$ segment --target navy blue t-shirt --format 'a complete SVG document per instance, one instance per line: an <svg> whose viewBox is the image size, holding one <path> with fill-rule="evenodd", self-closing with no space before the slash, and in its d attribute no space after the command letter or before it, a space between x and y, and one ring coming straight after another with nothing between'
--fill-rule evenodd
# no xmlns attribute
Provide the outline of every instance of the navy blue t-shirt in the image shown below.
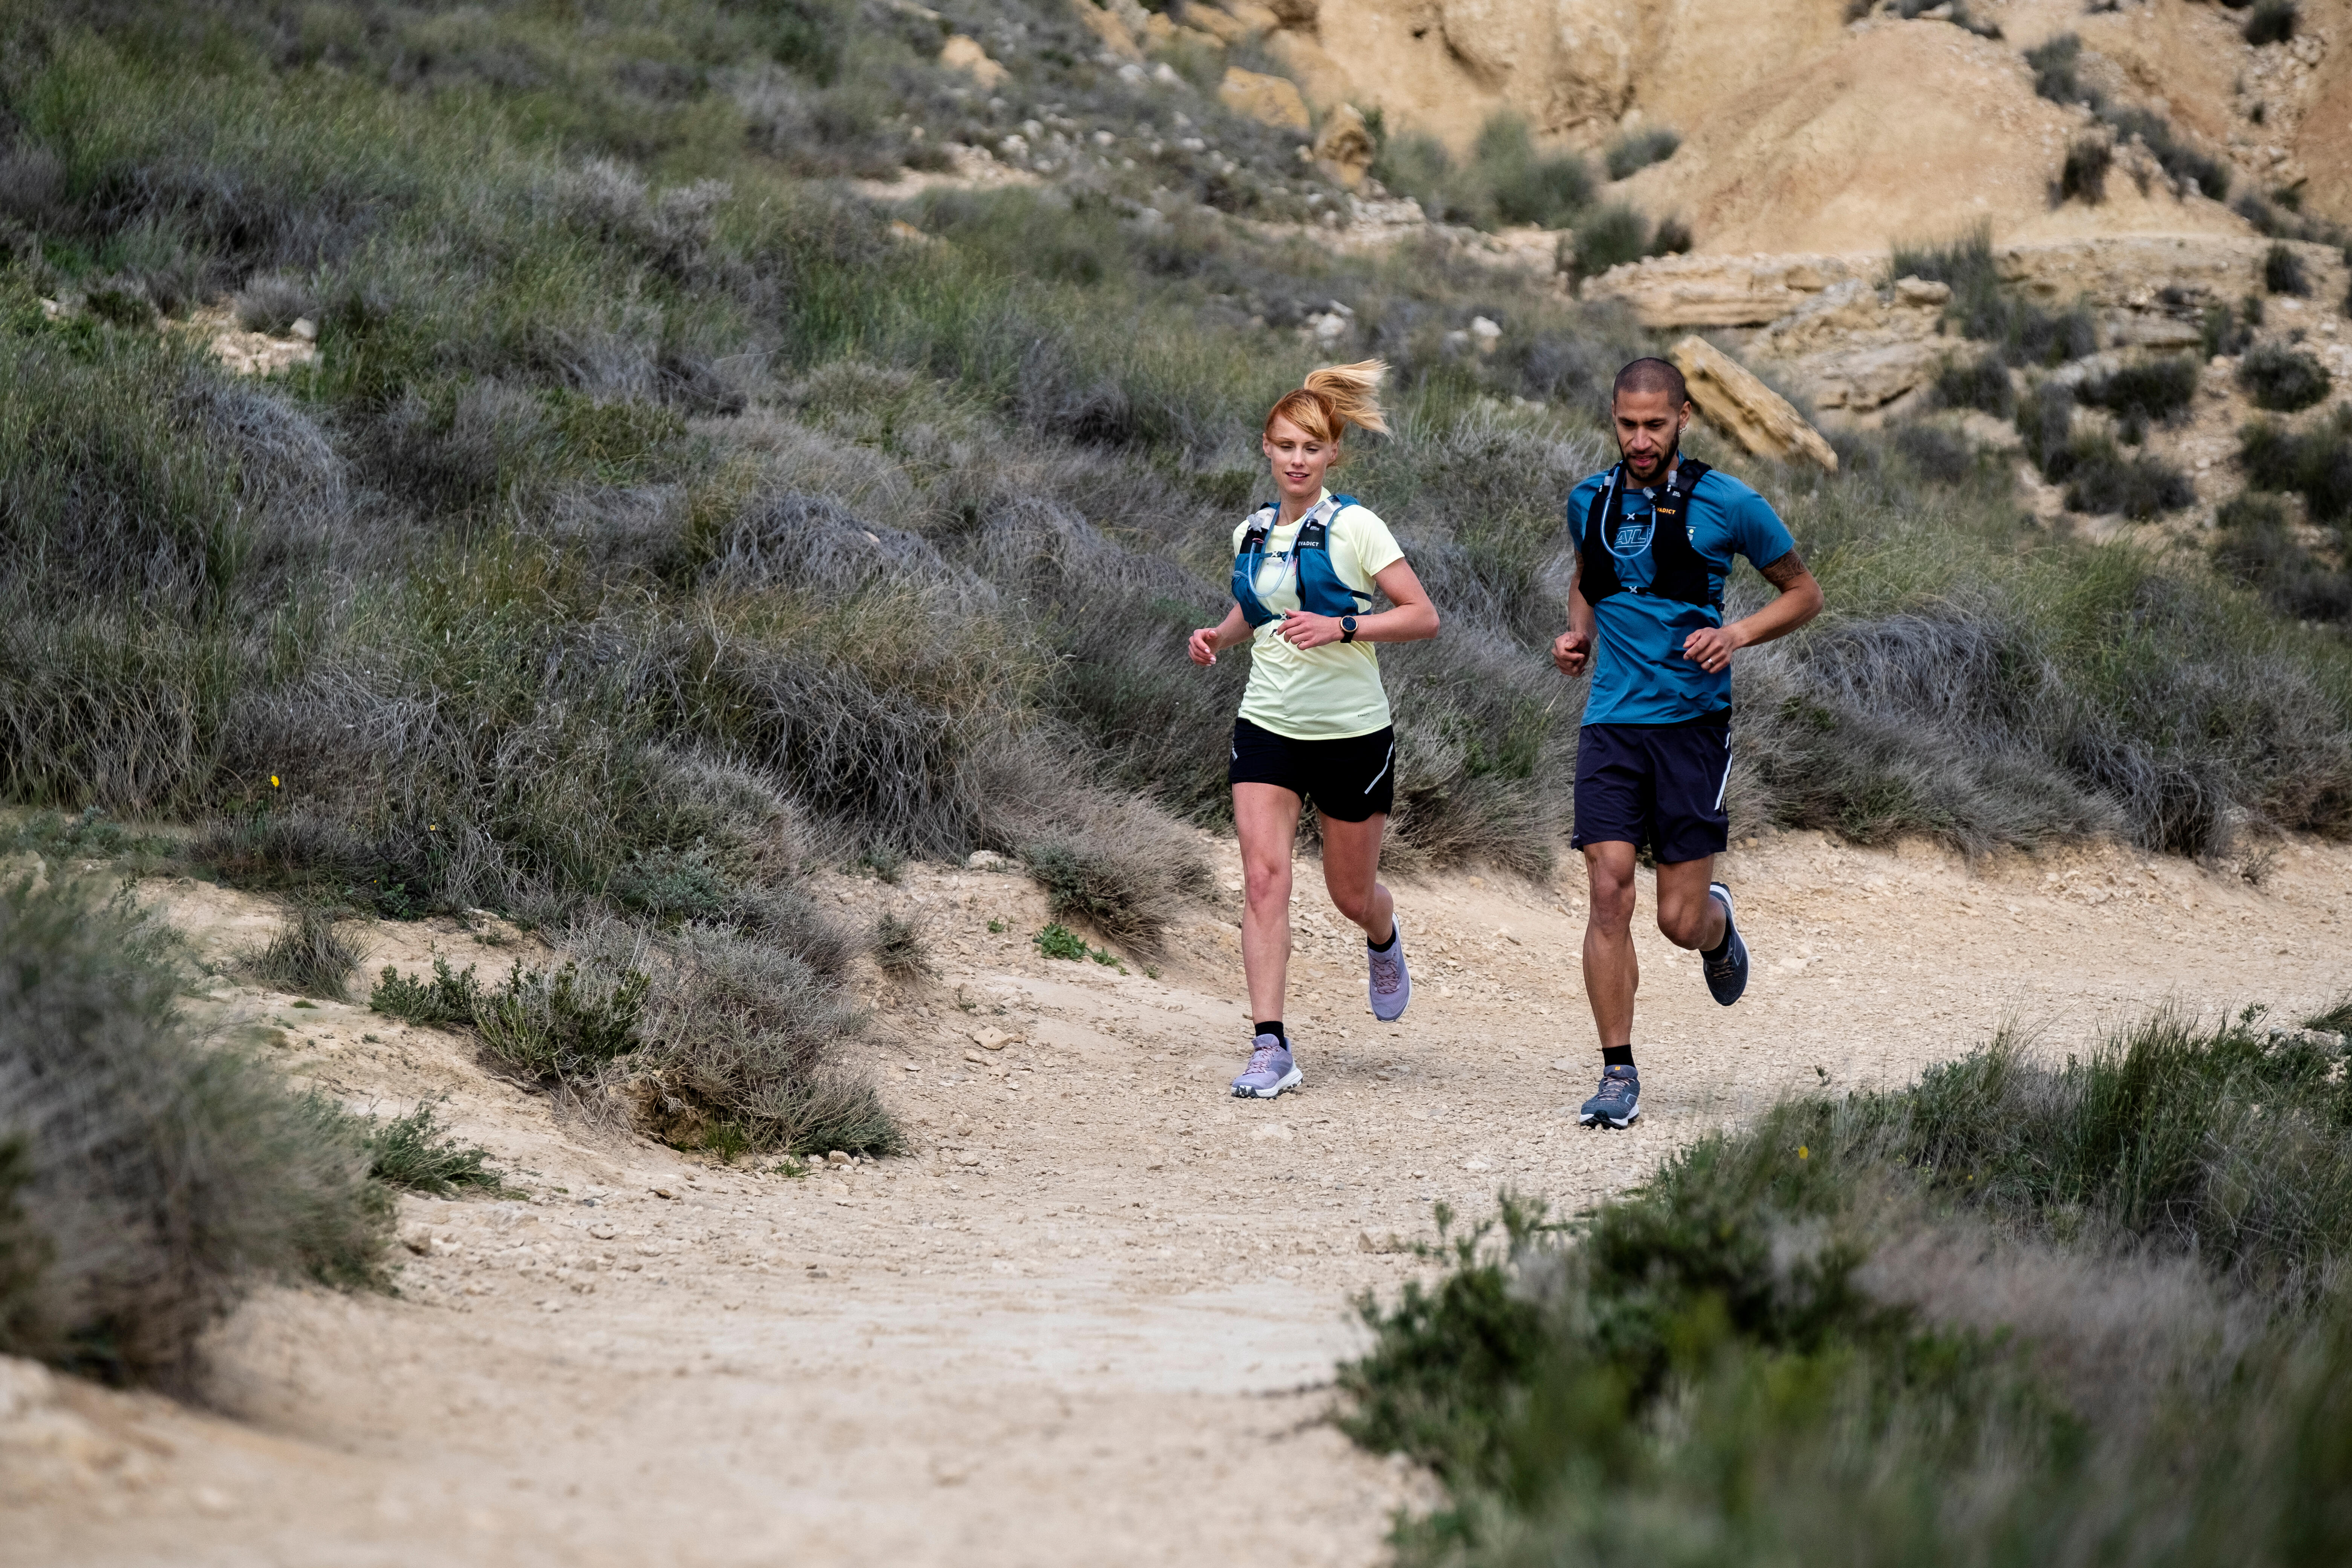
<svg viewBox="0 0 2352 1568"><path fill-rule="evenodd" d="M1594 605L1598 644L1583 722L1657 725L1682 723L1728 714L1731 702L1731 670L1710 674L1681 652L1685 639L1696 628L1721 626L1720 611L1646 594L1617 593ZM1707 564L1712 595L1719 596L1736 552L1761 568L1792 551L1794 540L1766 500L1748 485L1711 468L1693 489L1685 516L1689 541ZM1655 524L1652 490L1627 487L1607 541L1620 581L1629 587L1649 587L1653 577L1649 547ZM1610 483L1610 469L1578 484L1565 508L1571 540L1580 552L1592 501Z"/></svg>

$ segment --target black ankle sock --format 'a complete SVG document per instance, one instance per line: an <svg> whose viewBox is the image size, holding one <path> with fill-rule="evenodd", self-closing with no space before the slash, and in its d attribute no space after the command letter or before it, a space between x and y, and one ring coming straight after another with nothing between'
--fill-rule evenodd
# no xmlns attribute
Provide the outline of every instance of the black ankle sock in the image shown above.
<svg viewBox="0 0 2352 1568"><path fill-rule="evenodd" d="M1367 938L1367 946L1371 952L1386 953L1395 947L1400 934L1399 928L1392 920L1391 938L1384 943L1372 943Z"/></svg>
<svg viewBox="0 0 2352 1568"><path fill-rule="evenodd" d="M1620 1066L1631 1067L1634 1066L1633 1047L1630 1043L1624 1046L1602 1048L1604 1068Z"/></svg>
<svg viewBox="0 0 2352 1568"><path fill-rule="evenodd" d="M1272 1034L1281 1040L1282 1044L1286 1047L1288 1043L1282 1021L1281 1020L1259 1021L1255 1025L1255 1034L1259 1035Z"/></svg>
<svg viewBox="0 0 2352 1568"><path fill-rule="evenodd" d="M1726 919L1724 935L1716 946L1703 951L1703 957L1710 961L1719 961L1727 952L1733 933L1730 908L1726 904L1725 909ZM1710 892L1710 899L1715 896Z"/></svg>

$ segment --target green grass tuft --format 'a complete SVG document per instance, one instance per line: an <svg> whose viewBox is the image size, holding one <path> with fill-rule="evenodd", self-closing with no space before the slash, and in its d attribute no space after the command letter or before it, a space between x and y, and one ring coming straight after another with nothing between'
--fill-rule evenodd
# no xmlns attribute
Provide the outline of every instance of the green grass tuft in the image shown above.
<svg viewBox="0 0 2352 1568"><path fill-rule="evenodd" d="M372 1176L394 1187L440 1196L466 1188L495 1195L507 1191L503 1173L488 1164L489 1152L477 1145L463 1145L439 1123L434 1102L421 1100L410 1112L380 1123L366 1137Z"/></svg>
<svg viewBox="0 0 2352 1568"><path fill-rule="evenodd" d="M341 934L336 912L310 906L297 909L293 924L244 963L246 970L257 982L274 990L331 1000L343 1000L347 995L349 977L364 959L364 952Z"/></svg>

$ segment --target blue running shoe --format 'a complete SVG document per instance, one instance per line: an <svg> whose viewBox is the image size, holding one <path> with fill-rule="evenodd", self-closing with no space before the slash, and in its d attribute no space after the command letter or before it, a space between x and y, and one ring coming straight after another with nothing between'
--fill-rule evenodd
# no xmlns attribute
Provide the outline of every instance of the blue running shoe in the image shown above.
<svg viewBox="0 0 2352 1568"><path fill-rule="evenodd" d="M1392 1022L1405 1012L1412 994L1412 984L1402 948L1401 924L1392 923L1392 944L1386 952L1368 948L1370 1005L1375 1016L1382 1022Z"/></svg>
<svg viewBox="0 0 2352 1568"><path fill-rule="evenodd" d="M1710 894L1720 900L1726 912L1726 944L1720 958L1702 958L1706 980L1714 999L1726 1007L1734 1005L1744 992L1750 972L1749 955L1743 938L1738 933L1733 915L1732 895L1727 885L1718 881L1709 883Z"/></svg>
<svg viewBox="0 0 2352 1568"><path fill-rule="evenodd" d="M1640 1087L1637 1069L1630 1065L1608 1067L1604 1071L1597 1093L1582 1104L1578 1118L1580 1125L1625 1129L1638 1117Z"/></svg>
<svg viewBox="0 0 2352 1568"><path fill-rule="evenodd" d="M1233 1095L1242 1098L1273 1099L1301 1083L1303 1075L1294 1063L1292 1053L1281 1037L1268 1033L1255 1036L1253 1051L1247 1068L1231 1082Z"/></svg>

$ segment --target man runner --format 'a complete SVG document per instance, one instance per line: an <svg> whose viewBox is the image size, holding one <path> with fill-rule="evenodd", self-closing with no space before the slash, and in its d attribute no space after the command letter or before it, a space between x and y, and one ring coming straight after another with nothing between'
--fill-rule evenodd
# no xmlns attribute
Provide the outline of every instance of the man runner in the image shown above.
<svg viewBox="0 0 2352 1568"><path fill-rule="evenodd" d="M1712 858L1727 847L1732 658L1735 650L1785 636L1820 613L1823 595L1771 507L1751 488L1677 451L1693 413L1682 374L1667 361L1646 357L1625 365L1612 385L1612 420L1622 462L1576 486L1565 510L1578 553L1568 605L1569 628L1553 645L1554 664L1567 676L1592 673L1578 751L1573 845L1586 856L1591 903L1582 952L1583 973L1602 1049L1600 1090L1580 1107L1580 1124L1624 1129L1639 1115L1639 1084L1632 1044L1638 968L1631 934L1637 849L1646 842L1655 858L1658 929L1676 946L1702 952L1706 982L1717 1003L1730 1006L1743 992L1750 966L1726 885L1712 879ZM1721 611L1733 553L1746 556L1779 592L1764 608L1726 626Z"/></svg>

